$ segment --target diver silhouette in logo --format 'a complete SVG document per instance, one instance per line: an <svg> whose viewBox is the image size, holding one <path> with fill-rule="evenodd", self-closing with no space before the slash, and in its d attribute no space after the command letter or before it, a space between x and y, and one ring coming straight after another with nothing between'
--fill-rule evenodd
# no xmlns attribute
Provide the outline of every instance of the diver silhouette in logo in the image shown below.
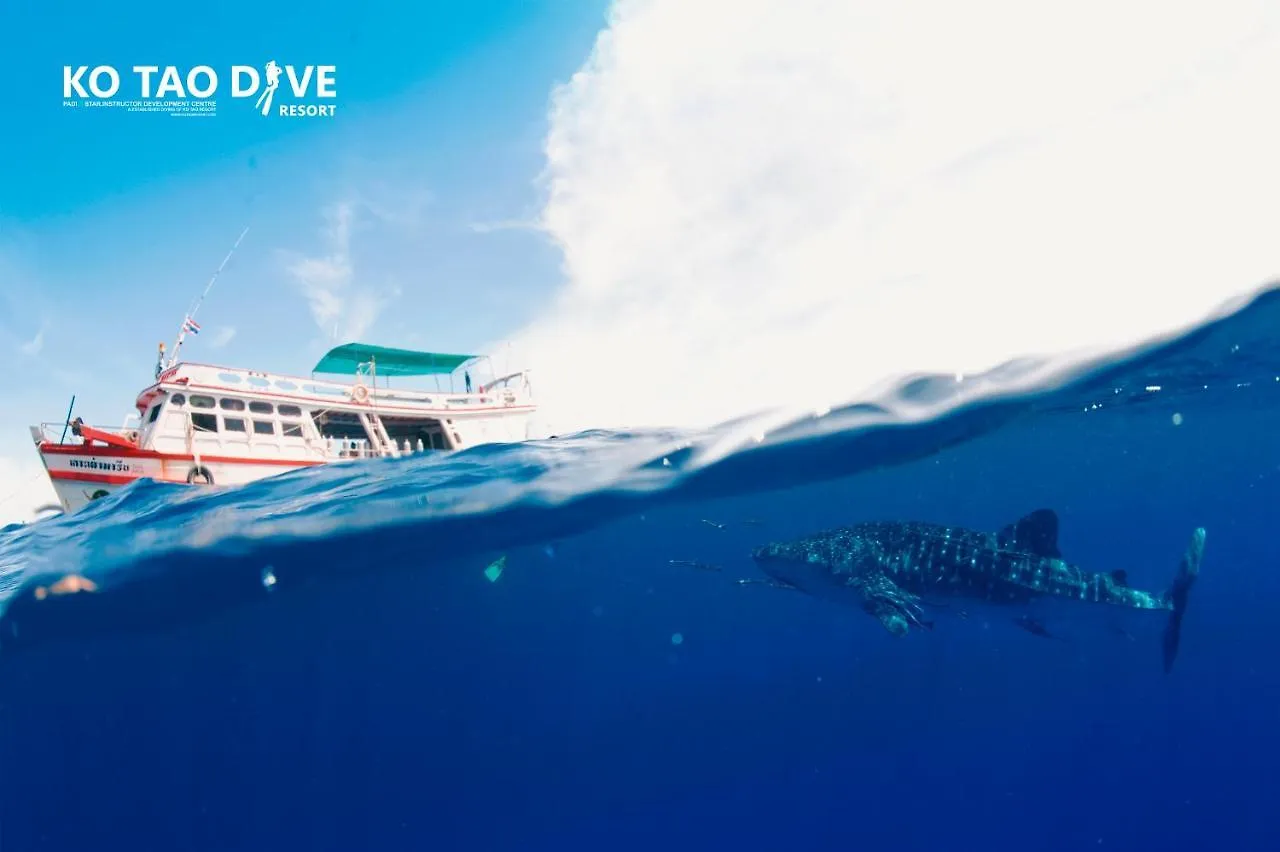
<svg viewBox="0 0 1280 852"><path fill-rule="evenodd" d="M274 94L278 87L281 74L281 69L275 60L270 60L265 67L267 84L254 107L259 108L263 116L268 116Z"/></svg>

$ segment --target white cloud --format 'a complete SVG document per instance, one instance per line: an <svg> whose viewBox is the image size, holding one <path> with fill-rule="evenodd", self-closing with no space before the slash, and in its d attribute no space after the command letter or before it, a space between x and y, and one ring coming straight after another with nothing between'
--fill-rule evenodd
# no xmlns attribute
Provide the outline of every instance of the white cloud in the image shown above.
<svg viewBox="0 0 1280 852"><path fill-rule="evenodd" d="M220 328L212 337L210 341L210 346L215 349L226 347L236 335L237 331L235 327L225 326Z"/></svg>
<svg viewBox="0 0 1280 852"><path fill-rule="evenodd" d="M42 295L43 279L32 271L33 264L29 259L30 252L20 226L0 217L0 345L28 357L35 357L44 350L48 325L49 306ZM45 318L31 337L31 329L35 321Z"/></svg>
<svg viewBox="0 0 1280 852"><path fill-rule="evenodd" d="M518 349L538 371L536 389L558 426L710 422L769 405L846 399L889 375L912 370L975 371L1017 355L1127 344L1196 320L1223 300L1280 272L1276 198L1280 198L1280 61L1275 4L1246 0L1207 4L1089 0L1055 7L998 0L877 3L852 0L618 0L587 64L554 96L546 145L548 197L541 224L563 251L567 284L542 317L518 336Z"/></svg>
<svg viewBox="0 0 1280 852"><path fill-rule="evenodd" d="M56 496L41 463L31 447L30 458L17 458L0 456L0 526L17 522L28 522L34 519L36 509L44 505L58 502Z"/></svg>
<svg viewBox="0 0 1280 852"><path fill-rule="evenodd" d="M410 232L422 227L426 221L426 212L435 199L429 191L413 185L393 187L383 182L369 182L364 185L355 197L354 205L382 224Z"/></svg>
<svg viewBox="0 0 1280 852"><path fill-rule="evenodd" d="M43 350L45 329L42 327L32 339L23 343L19 347L20 351L25 355L32 357L36 356Z"/></svg>
<svg viewBox="0 0 1280 852"><path fill-rule="evenodd" d="M321 235L325 253L317 256L290 255L287 269L306 297L316 324L325 335L335 340L349 341L361 339L390 301L399 295L395 290L381 292L355 285L351 251L352 228L358 205L351 202L339 202L322 211L326 223Z"/></svg>

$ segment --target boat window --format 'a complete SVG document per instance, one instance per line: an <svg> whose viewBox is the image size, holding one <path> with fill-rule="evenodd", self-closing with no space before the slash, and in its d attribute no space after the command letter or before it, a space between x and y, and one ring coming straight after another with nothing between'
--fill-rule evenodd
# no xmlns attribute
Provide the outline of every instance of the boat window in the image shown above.
<svg viewBox="0 0 1280 852"><path fill-rule="evenodd" d="M273 405L270 403L259 401L249 401L249 410L256 414L269 414L273 413Z"/></svg>
<svg viewBox="0 0 1280 852"><path fill-rule="evenodd" d="M254 433L260 435L275 435L274 422L268 421L254 420Z"/></svg>
<svg viewBox="0 0 1280 852"><path fill-rule="evenodd" d="M195 431L214 432L218 432L217 416L213 414L193 413L191 417L192 424ZM193 396L193 403L195 398Z"/></svg>
<svg viewBox="0 0 1280 852"><path fill-rule="evenodd" d="M301 409L297 406L284 404L279 406L278 407L279 414L284 417L301 417L302 415Z"/></svg>
<svg viewBox="0 0 1280 852"><path fill-rule="evenodd" d="M241 377L235 374L224 372L218 374L218 378L223 381L229 383L238 383L241 381Z"/></svg>
<svg viewBox="0 0 1280 852"><path fill-rule="evenodd" d="M157 402L151 409L150 414L148 418L148 423L154 423L158 416L161 408L161 404Z"/></svg>
<svg viewBox="0 0 1280 852"><path fill-rule="evenodd" d="M186 401L185 395L181 394L175 394L170 398L171 405L180 407L184 405Z"/></svg>
<svg viewBox="0 0 1280 852"><path fill-rule="evenodd" d="M245 404L243 400L231 398L222 398L220 401L220 405L222 409L232 411L243 411L245 408Z"/></svg>
<svg viewBox="0 0 1280 852"><path fill-rule="evenodd" d="M249 377L247 381L249 384L260 387L266 387L270 385L270 383L267 379L256 377Z"/></svg>
<svg viewBox="0 0 1280 852"><path fill-rule="evenodd" d="M299 423L289 423L281 422L284 437L303 437L302 425Z"/></svg>
<svg viewBox="0 0 1280 852"><path fill-rule="evenodd" d="M192 395L190 398L190 403L192 407L197 408L211 409L215 407L215 401L213 397L200 395Z"/></svg>
<svg viewBox="0 0 1280 852"><path fill-rule="evenodd" d="M246 432L246 427L245 420L241 418L235 418L223 417L223 427L225 431L232 432L238 432L242 433Z"/></svg>
<svg viewBox="0 0 1280 852"><path fill-rule="evenodd" d="M297 390L298 386L291 382L283 380L276 380L275 385L279 388L288 391L293 391Z"/></svg>

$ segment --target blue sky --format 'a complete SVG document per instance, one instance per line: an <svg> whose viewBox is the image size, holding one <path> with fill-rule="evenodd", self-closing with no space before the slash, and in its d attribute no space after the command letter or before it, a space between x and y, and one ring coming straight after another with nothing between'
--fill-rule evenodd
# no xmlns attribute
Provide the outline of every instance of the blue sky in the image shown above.
<svg viewBox="0 0 1280 852"><path fill-rule="evenodd" d="M17 368L6 373L0 432L7 456L26 450L25 425L60 418L74 392L78 409L90 422L118 423L150 377L157 341L171 342L185 311L245 225L251 230L198 315L204 330L183 349L187 358L304 374L330 340L318 323L385 344L464 352L500 338L527 319L558 281L559 254L540 234L503 225L537 215L549 93L581 65L606 17L604 0L487 0L483 3L309 3L303 12L283 4L134 4L70 27L66 5L21 2L0 7L0 31L23 35L0 55L6 113L21 117L21 131L0 133L0 356ZM200 118L63 108L61 97L63 64L261 66L270 58L282 64L336 64L337 110L332 118L261 117L248 102L221 98L216 116ZM316 288L336 265L351 279L335 295L344 311L330 322L312 311Z"/></svg>

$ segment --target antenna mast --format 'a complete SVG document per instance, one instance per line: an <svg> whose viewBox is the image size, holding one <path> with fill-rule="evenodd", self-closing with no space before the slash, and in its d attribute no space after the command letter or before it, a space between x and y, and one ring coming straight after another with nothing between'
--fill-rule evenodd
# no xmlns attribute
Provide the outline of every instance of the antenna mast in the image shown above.
<svg viewBox="0 0 1280 852"><path fill-rule="evenodd" d="M202 293L184 317L170 357L166 363L163 352L163 344L161 344L159 363L161 367L170 367L176 364L178 356L188 330L192 324L195 316L214 283L227 264L249 230L248 226L246 226L222 262L212 275Z"/></svg>

